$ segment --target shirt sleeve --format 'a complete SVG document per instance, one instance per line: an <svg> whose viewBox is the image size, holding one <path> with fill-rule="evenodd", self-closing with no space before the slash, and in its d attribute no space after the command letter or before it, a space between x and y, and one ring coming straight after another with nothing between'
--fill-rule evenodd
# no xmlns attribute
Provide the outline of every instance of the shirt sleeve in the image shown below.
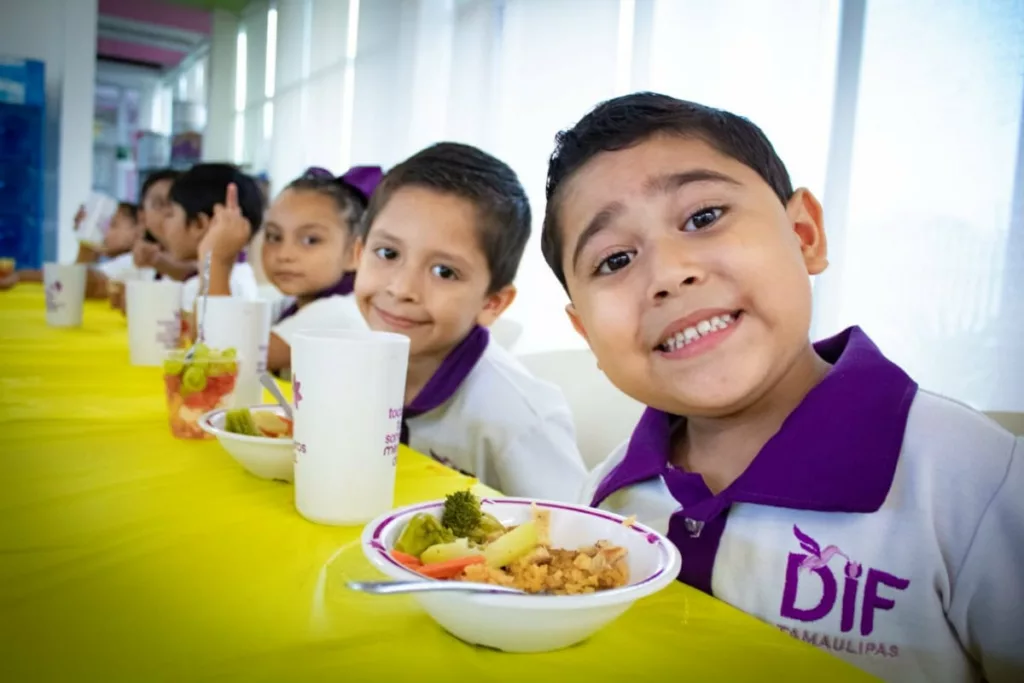
<svg viewBox="0 0 1024 683"><path fill-rule="evenodd" d="M1024 462L1024 438L1017 438L1003 479L982 515L954 585L948 616L967 652L980 666L988 683L1010 683L1024 680Z"/></svg>
<svg viewBox="0 0 1024 683"><path fill-rule="evenodd" d="M542 418L534 425L517 435L496 459L495 470L499 480L497 488L508 496L529 497L574 503L579 497L586 475L586 469L577 447L571 417L557 413Z"/></svg>

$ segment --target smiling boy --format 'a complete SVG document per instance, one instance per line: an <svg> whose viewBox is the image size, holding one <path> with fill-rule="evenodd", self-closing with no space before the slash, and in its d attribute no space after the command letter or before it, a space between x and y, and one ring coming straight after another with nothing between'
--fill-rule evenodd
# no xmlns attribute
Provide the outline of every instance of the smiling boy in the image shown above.
<svg viewBox="0 0 1024 683"><path fill-rule="evenodd" d="M640 93L604 102L559 137L548 171L548 204L542 243L545 258L570 295L569 317L615 386L649 406L629 440L592 473L586 502L640 518L667 533L684 557L679 579L892 681L1024 681L1024 445L985 417L955 402L921 390L856 327L820 344L810 343L811 277L827 268L827 250L821 206L808 189L793 189L784 166L760 128L734 114L656 94Z"/></svg>

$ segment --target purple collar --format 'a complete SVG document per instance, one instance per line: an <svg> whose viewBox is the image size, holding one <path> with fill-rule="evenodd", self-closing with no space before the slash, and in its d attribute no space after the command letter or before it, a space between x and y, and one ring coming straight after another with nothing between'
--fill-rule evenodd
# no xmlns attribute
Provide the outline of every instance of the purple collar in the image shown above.
<svg viewBox="0 0 1024 683"><path fill-rule="evenodd" d="M739 478L717 496L711 494L698 474L684 472L668 465L673 427L682 418L649 408L645 411L633 433L624 458L599 485L591 504L596 506L615 491L663 474L673 497L688 509L687 516L711 520L735 501L814 511L869 512L879 510L889 491L902 445L908 413L918 385L900 368L887 359L858 326L814 345L817 353L834 367L806 396Z"/></svg>
<svg viewBox="0 0 1024 683"><path fill-rule="evenodd" d="M331 287L321 291L316 294L311 301L317 300L337 295L340 296L346 296L351 294L354 288L355 272L350 271L345 273L339 281ZM298 313L299 307L297 300L287 307L278 318L276 322L280 322Z"/></svg>
<svg viewBox="0 0 1024 683"><path fill-rule="evenodd" d="M401 431L401 443L408 444L408 429L406 421L436 409L449 400L460 387L483 355L489 343L489 331L484 327L477 325L469 333L445 358L432 376L412 401L404 407Z"/></svg>

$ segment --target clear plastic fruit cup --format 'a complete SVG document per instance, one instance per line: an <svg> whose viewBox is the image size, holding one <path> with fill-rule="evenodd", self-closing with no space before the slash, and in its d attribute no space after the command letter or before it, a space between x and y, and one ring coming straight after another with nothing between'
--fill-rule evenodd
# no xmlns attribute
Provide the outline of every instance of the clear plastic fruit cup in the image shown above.
<svg viewBox="0 0 1024 683"><path fill-rule="evenodd" d="M183 439L204 439L213 438L201 429L198 423L200 417L205 413L215 409L229 407L235 387L240 363L234 349L219 350L200 345L189 362L184 361L185 350L177 350L170 353L163 365L170 429L175 437Z"/></svg>

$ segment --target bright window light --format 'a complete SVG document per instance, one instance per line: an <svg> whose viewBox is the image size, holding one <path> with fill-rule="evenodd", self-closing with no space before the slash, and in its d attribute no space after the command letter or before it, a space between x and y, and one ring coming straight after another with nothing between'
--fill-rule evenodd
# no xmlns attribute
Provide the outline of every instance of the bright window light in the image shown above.
<svg viewBox="0 0 1024 683"><path fill-rule="evenodd" d="M264 91L265 97L269 99L274 96L275 89L277 46L277 27L278 13L276 7L271 7L268 11L267 22L265 81Z"/></svg>
<svg viewBox="0 0 1024 683"><path fill-rule="evenodd" d="M351 149L354 121L354 93L356 58L358 51L358 29L360 9L360 0L350 0L347 25L346 58L343 80L343 89L341 123L341 168L346 168L351 160Z"/></svg>
<svg viewBox="0 0 1024 683"><path fill-rule="evenodd" d="M245 108L247 96L247 35L244 27L239 29L236 46L235 102L235 112L242 112Z"/></svg>

